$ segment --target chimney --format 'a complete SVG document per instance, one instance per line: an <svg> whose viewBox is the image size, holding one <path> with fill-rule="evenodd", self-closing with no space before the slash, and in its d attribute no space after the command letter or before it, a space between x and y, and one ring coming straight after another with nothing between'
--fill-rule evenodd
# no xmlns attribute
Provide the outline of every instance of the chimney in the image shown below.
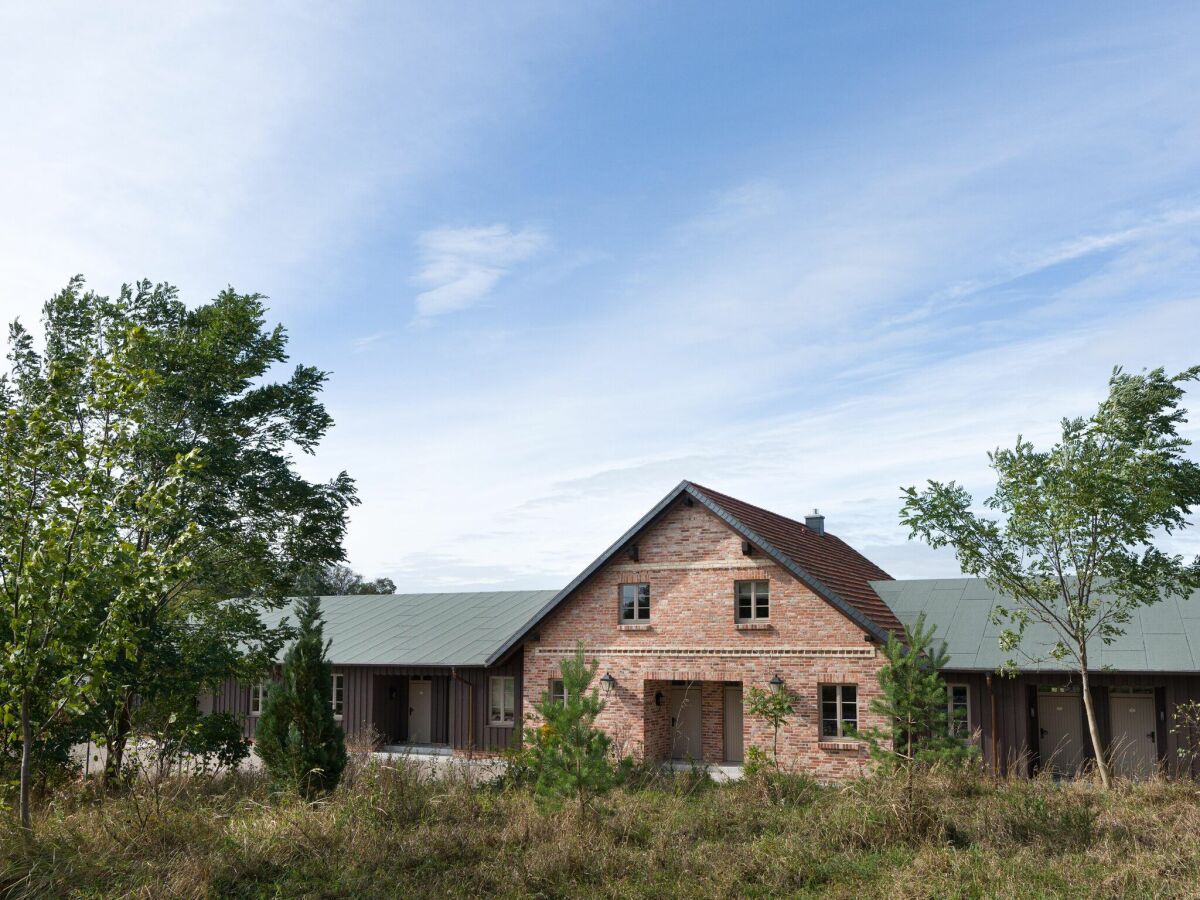
<svg viewBox="0 0 1200 900"><path fill-rule="evenodd" d="M814 509L811 515L805 516L805 526L819 535L825 535L825 517L819 513L818 509Z"/></svg>

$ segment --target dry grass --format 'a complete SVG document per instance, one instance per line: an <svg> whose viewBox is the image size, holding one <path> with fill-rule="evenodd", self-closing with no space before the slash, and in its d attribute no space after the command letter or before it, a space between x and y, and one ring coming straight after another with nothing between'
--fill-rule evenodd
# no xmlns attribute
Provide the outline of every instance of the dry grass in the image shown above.
<svg viewBox="0 0 1200 900"><path fill-rule="evenodd" d="M1106 795L1089 784L1058 786L1048 781L992 783L969 776L939 776L922 785L911 815L897 786L883 777L830 788L796 777L719 786L687 774L672 777L645 775L606 798L595 816L581 822L571 807L549 808L516 785L474 784L463 778L430 779L411 765L358 764L333 796L313 805L271 797L261 779L244 775L180 785L157 812L144 796L96 797L74 787L45 799L31 840L9 826L0 836L0 896L154 897L639 896L721 896L948 897L955 896L1192 897L1200 895L1200 786L1192 782L1125 785Z"/></svg>

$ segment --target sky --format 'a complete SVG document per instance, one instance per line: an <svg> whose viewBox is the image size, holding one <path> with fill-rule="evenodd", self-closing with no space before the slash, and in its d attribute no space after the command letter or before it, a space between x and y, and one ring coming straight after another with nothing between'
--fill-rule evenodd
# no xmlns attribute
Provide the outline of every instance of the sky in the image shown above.
<svg viewBox="0 0 1200 900"><path fill-rule="evenodd" d="M954 556L910 541L898 521L901 486L955 478L983 498L993 485L986 452L1024 435L1042 446L1054 440L1061 417L1091 412L1113 367L1183 369L1200 359L1200 5L1181 3L503 3L5 4L0 20L0 314L34 322L40 304L77 272L102 294L141 278L174 283L195 304L228 286L269 295L272 317L287 326L293 359L331 372L325 398L337 426L301 470L315 479L348 470L360 488L346 544L352 566L408 590L561 587L684 477L796 518L819 507L829 528L898 578L956 575ZM1200 553L1200 528L1165 542L1176 552Z"/></svg>

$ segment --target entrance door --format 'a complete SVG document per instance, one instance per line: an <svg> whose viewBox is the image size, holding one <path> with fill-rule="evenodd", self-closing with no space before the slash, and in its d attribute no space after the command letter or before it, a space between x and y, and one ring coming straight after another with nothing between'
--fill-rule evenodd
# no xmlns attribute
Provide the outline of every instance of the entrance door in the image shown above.
<svg viewBox="0 0 1200 900"><path fill-rule="evenodd" d="M1081 701L1078 694L1052 692L1038 694L1039 753L1042 766L1058 774L1076 775L1082 760L1082 736Z"/></svg>
<svg viewBox="0 0 1200 900"><path fill-rule="evenodd" d="M409 723L408 736L409 742L419 744L427 744L431 742L431 681L425 680L411 679L409 686Z"/></svg>
<svg viewBox="0 0 1200 900"><path fill-rule="evenodd" d="M724 752L725 762L741 764L744 758L743 747L743 701L741 685L726 685L725 690L724 721Z"/></svg>
<svg viewBox="0 0 1200 900"><path fill-rule="evenodd" d="M1110 695L1112 731L1111 753L1116 773L1129 778L1145 778L1153 774L1157 763L1157 742L1154 694L1130 693L1124 694L1114 693Z"/></svg>
<svg viewBox="0 0 1200 900"><path fill-rule="evenodd" d="M689 687L674 687L671 691L670 709L672 730L671 757L675 759L698 759L702 758L701 743L701 689L697 683Z"/></svg>

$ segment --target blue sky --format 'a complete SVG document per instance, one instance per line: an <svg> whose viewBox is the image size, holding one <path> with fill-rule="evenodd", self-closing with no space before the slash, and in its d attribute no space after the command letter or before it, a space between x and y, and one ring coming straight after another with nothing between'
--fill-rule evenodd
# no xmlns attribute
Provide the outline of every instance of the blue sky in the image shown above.
<svg viewBox="0 0 1200 900"><path fill-rule="evenodd" d="M989 485L985 452L1022 434L1046 442L1062 416L1091 410L1113 365L1182 367L1200 361L1200 9L1190 4L531 4L195 4L180 10L154 4L107 10L49 4L0 10L0 313L27 317L75 271L105 292L140 276L173 281L195 302L228 284L270 295L274 314L289 327L295 358L332 371L327 398L338 427L304 470L316 478L347 468L361 484L347 547L355 567L412 589L560 586L684 476L794 516L820 506L831 528L897 576L954 574L954 560L908 542L897 524L899 485L955 477L982 493ZM1200 553L1200 538L1182 537L1171 546Z"/></svg>

